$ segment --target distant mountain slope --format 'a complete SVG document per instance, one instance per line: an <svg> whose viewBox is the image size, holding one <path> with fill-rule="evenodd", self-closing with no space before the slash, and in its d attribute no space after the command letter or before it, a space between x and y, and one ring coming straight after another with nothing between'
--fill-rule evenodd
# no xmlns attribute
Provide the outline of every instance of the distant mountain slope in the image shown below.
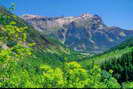
<svg viewBox="0 0 133 89"><path fill-rule="evenodd" d="M66 47L61 43L59 41L49 37L47 37L43 34L40 32L36 30L30 25L22 19L19 17L11 13L3 7L0 7L0 15L4 15L6 18L6 16L9 17L8 20L4 20L7 21L3 24L4 23L0 23L0 28L5 24L9 24L10 21L15 21L16 23L15 25L20 27L24 27L23 26L28 28L27 33L27 39L26 43L33 42L35 43L35 46L33 47L34 51L33 49L33 55L37 56L34 58L36 59L40 59L47 64L47 63L52 65L52 66L56 65L57 66L61 66L63 61L79 60L86 55L83 55L78 52L76 52ZM69 60L67 60L63 59L65 58ZM5 45L7 45L6 42Z"/></svg>
<svg viewBox="0 0 133 89"><path fill-rule="evenodd" d="M83 14L80 16L61 17L47 17L32 15L25 15L21 16L21 17L35 28L44 34L48 36L56 38L59 40L68 47L69 47L77 51L93 53L101 53L112 47L113 47L118 44L122 41L126 39L128 37L133 36L133 31L131 30L125 30L118 27L109 27L104 24L102 20L98 15L87 14Z"/></svg>
<svg viewBox="0 0 133 89"><path fill-rule="evenodd" d="M55 47L59 45L55 45L57 44L49 40L43 35L32 27L32 26L27 23L22 19L11 13L3 7L0 7L0 14L3 14L5 16L10 16L10 18L8 18L8 21L7 19L5 23L8 24L9 21L14 21L18 24L15 25L20 26L24 26L28 27L28 32L27 30L28 38L27 42L35 42L39 48L40 47L43 46L43 48L47 48L46 47L48 48L50 46L51 47ZM1 25L3 25L2 23Z"/></svg>
<svg viewBox="0 0 133 89"><path fill-rule="evenodd" d="M27 42L35 42L36 43L36 47L44 49L50 49L48 48L52 49L52 47L54 51L54 49L58 50L63 51L63 48L65 50L66 49L64 45L57 40L52 39L54 38L45 37L45 35L44 35L40 32L36 30L30 25L22 19L15 15L11 13L3 7L0 7L0 14L4 14L4 16L10 16L10 18L8 19L6 23L7 25L9 21L8 20L13 21L14 21L18 24L15 25L20 26L24 26L28 27L28 32L27 30L28 38Z"/></svg>
<svg viewBox="0 0 133 89"><path fill-rule="evenodd" d="M81 61L81 63L91 64L93 62L97 64L101 64L100 65L105 63L103 62L110 60L112 58L118 58L122 56L124 54L129 52L133 52L133 37L131 38L130 38L124 41L120 44L103 53L95 55L96 56L91 57L86 60Z"/></svg>

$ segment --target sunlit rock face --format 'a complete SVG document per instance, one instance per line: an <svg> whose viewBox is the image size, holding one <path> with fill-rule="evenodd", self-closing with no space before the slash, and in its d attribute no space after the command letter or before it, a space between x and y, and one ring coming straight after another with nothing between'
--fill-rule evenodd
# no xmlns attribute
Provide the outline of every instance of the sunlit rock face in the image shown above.
<svg viewBox="0 0 133 89"><path fill-rule="evenodd" d="M79 16L73 16L63 17L65 16L57 17L48 17L44 16L28 15L24 15L20 17L22 18L30 24L36 29L40 31L45 35L52 37L53 37L59 40L68 47L69 47L77 51L93 53L100 53L105 51L114 46L118 44L122 41L129 37L133 36L133 31L131 30L125 30L118 27L113 27L115 26L110 27L105 25L101 18L97 15L89 14L90 13L86 13Z"/></svg>

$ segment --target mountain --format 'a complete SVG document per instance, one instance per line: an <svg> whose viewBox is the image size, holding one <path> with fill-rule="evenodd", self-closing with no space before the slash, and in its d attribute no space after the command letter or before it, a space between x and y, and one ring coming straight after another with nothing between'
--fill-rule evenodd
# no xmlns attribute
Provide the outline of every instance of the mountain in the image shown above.
<svg viewBox="0 0 133 89"><path fill-rule="evenodd" d="M83 57L87 55L84 55L78 52L76 52L73 50L65 46L60 42L59 41L54 39L55 38L48 37L44 35L39 31L35 29L21 18L13 14L9 11L3 7L0 7L0 13L1 17L3 15L6 17L11 17L9 18L3 23L0 22L0 29L1 29L3 25L8 25L10 21L12 21L16 23L16 25L14 26L21 27L27 27L28 31L27 29L27 39L25 43L23 44L31 43L35 43L35 46L33 48L33 55L37 56L35 57L33 57L32 60L36 60L40 59L47 64L47 63L53 66L61 66L64 61L81 60L82 58ZM5 45L2 45L3 47L7 46L6 47L10 44L14 44L14 42L8 40L5 42L8 42L3 44ZM64 57L67 59L69 60L65 60ZM5 17L4 19L6 19ZM0 45L1 46L1 43Z"/></svg>
<svg viewBox="0 0 133 89"><path fill-rule="evenodd" d="M82 55L85 53L76 52L69 48L68 48L58 40L51 37L56 37L53 30L58 31L58 29L48 29L52 32L45 33L40 30L34 28L29 24L19 17L13 14L5 8L0 7L0 67L1 65L0 72L0 87L7 88L120 88L128 86L128 82L123 85L122 86L122 82L133 81L132 73L133 67L133 38L129 39L105 52L94 56L90 56ZM70 24L78 26L82 28L85 23L78 23L77 21L75 25L75 20L71 22L73 23L69 23L69 21L63 22L63 25L59 24L60 27L69 27ZM32 42L36 44L33 47L28 45ZM82 17L91 16L88 14L80 16ZM36 16L41 19L44 18L49 18L45 17ZM51 18L54 19L64 18L65 17ZM30 17L35 19L36 17L32 15ZM119 82L118 84L117 79Z"/></svg>
<svg viewBox="0 0 133 89"><path fill-rule="evenodd" d="M122 42L118 45L116 45L116 46L112 48L107 51L106 51L103 53L95 55L89 58L84 59L86 60L84 60L80 62L84 64L86 63L87 64L91 64L93 62L100 65L103 64L104 64L105 61L109 61L109 60L114 58L118 59L124 54L129 52L133 52L133 37L132 37L130 38L129 38Z"/></svg>
<svg viewBox="0 0 133 89"><path fill-rule="evenodd" d="M64 47L60 45L59 46L58 42L54 42L51 40L50 40L46 37L36 30L30 25L22 19L17 16L13 14L9 11L3 7L0 7L0 14L6 16L4 17L8 16L8 18L10 15L10 18L7 19L9 20L6 20L5 24L9 24L9 21L14 21L16 24L17 22L16 26L23 27L27 27L28 28L27 32L27 36L28 36L27 42L32 42L36 43L36 47L39 48L45 48L43 49L47 48L45 49L54 48L52 49L57 48L60 50L60 47ZM0 23L2 26L3 24L4 23Z"/></svg>
<svg viewBox="0 0 133 89"><path fill-rule="evenodd" d="M125 30L121 28L113 26L111 27L105 25L101 18L97 15L94 15L86 13L80 16L58 17L51 17L32 15L24 15L20 17L30 24L36 29L45 35L49 37L52 37L57 39L67 46L77 51L83 52L96 53L101 53L118 44L124 40L128 37L133 36L133 31L131 30Z"/></svg>

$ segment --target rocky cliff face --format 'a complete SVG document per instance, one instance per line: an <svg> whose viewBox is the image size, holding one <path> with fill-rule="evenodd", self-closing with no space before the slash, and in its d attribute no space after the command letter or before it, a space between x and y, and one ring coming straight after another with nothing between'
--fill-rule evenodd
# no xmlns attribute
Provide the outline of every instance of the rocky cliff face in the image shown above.
<svg viewBox="0 0 133 89"><path fill-rule="evenodd" d="M36 29L40 31L45 35L50 36L56 38L66 45L67 46L77 51L95 53L100 53L118 44L122 41L129 37L133 36L133 31L131 30L125 30L118 27L109 27L104 24L102 20L98 15L94 15L86 13L87 14L83 14L80 16L61 17L47 17L31 15L24 15L20 18L22 18L30 24Z"/></svg>

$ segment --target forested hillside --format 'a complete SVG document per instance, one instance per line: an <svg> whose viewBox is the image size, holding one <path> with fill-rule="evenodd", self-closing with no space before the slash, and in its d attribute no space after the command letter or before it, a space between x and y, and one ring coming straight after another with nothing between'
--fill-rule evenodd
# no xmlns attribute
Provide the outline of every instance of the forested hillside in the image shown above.
<svg viewBox="0 0 133 89"><path fill-rule="evenodd" d="M132 71L133 69L132 70L133 66L133 38L130 38L128 39L120 44L120 45L117 46L104 53L94 56L86 60L82 61L81 60L81 64L85 65L85 64L89 65L92 64L96 64L100 65L102 69L109 71L111 70L113 74L113 75L120 83L128 81L133 81Z"/></svg>
<svg viewBox="0 0 133 89"><path fill-rule="evenodd" d="M109 51L99 55L95 56L91 56L91 54L86 55L82 53L73 51L73 50L64 46L63 44L56 40L52 38L47 37L33 28L32 26L28 24L23 20L6 9L2 7L0 7L0 88L113 88L132 87L132 82L127 82L128 80L132 81L132 75L129 73L132 73L132 62L133 58L132 56L133 52L132 39L130 41L123 43L119 46L114 49L112 49ZM122 76L122 72L124 73L124 77Z"/></svg>

